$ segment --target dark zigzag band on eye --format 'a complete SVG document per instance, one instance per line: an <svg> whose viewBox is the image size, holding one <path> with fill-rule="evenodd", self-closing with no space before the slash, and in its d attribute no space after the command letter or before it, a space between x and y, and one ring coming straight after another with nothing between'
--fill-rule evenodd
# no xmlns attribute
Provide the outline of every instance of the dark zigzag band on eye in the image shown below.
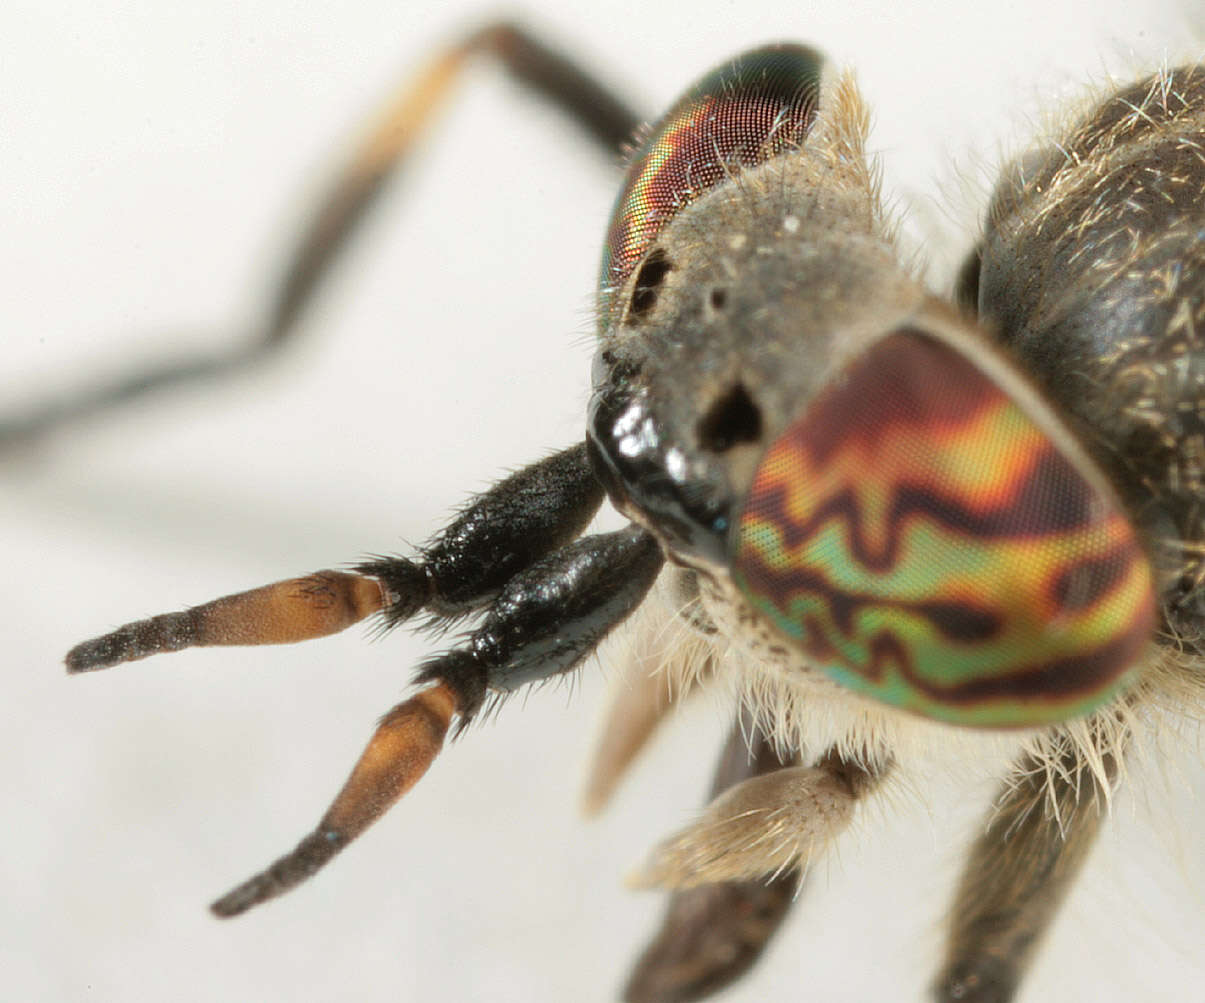
<svg viewBox="0 0 1205 1003"><path fill-rule="evenodd" d="M623 283L651 246L658 232L681 208L727 179L735 168L753 166L801 145L815 118L824 58L809 46L783 44L755 49L716 69L694 84L659 122L634 153L628 172L628 178L615 203L601 261L599 317L605 323L611 310L611 290Z"/></svg>
<svg viewBox="0 0 1205 1003"><path fill-rule="evenodd" d="M883 339L854 361L770 448L759 467L734 537L735 581L755 607L838 682L890 704L951 723L991 726L1034 725L1086 713L1116 693L1148 642L1155 622L1151 571L1128 520L1020 406L960 351L919 331L902 330Z"/></svg>

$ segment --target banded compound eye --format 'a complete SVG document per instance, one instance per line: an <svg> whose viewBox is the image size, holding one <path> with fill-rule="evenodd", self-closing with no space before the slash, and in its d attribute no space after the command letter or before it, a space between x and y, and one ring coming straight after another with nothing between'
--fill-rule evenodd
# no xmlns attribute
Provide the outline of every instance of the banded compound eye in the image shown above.
<svg viewBox="0 0 1205 1003"><path fill-rule="evenodd" d="M857 359L768 447L730 540L735 582L754 607L836 681L891 705L950 723L988 727L1026 726L1058 721L1089 712L1119 691L1151 637L1155 612L1151 570L1135 532L1090 462L1022 387L1007 389L963 350L926 332L906 328L887 335Z"/></svg>
<svg viewBox="0 0 1205 1003"><path fill-rule="evenodd" d="M748 51L697 81L653 128L633 154L625 183L616 201L608 228L600 271L598 314L603 328L615 323L621 315L632 321L652 308L664 271L639 276L626 314L616 296L643 260L647 270L658 253L650 250L664 226L689 203L729 180L739 169L757 165L802 146L815 121L825 63L822 54L806 45L777 44Z"/></svg>

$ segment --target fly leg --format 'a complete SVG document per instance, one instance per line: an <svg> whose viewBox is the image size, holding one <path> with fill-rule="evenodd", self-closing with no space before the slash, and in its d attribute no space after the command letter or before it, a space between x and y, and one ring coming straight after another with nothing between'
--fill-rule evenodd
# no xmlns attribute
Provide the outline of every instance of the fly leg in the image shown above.
<svg viewBox="0 0 1205 1003"><path fill-rule="evenodd" d="M290 852L212 904L217 916L230 917L277 896L311 876L395 802L420 777L437 754L453 715L459 717L458 732L470 722L491 691L501 694L572 669L639 604L661 568L662 554L656 542L642 529L633 527L613 533L583 538L559 550L511 580L466 642L422 666L415 681L430 686L387 713L344 787L315 829Z"/></svg>
<svg viewBox="0 0 1205 1003"><path fill-rule="evenodd" d="M593 759L583 797L584 811L591 816L600 812L610 800L619 783L664 720L676 708L707 684L714 672L715 656L711 638L717 631L701 608L696 574L683 568L669 567L659 580L657 594L651 595L633 624L631 653L609 707Z"/></svg>
<svg viewBox="0 0 1205 1003"><path fill-rule="evenodd" d="M757 959L790 910L801 881L800 869L791 867L783 871L741 881L725 881L673 892L659 932L640 956L624 990L625 1003L684 1003L711 995L741 976ZM784 760L747 712L742 712L732 729L717 766L712 791L713 798L746 779L798 765L798 756Z"/></svg>
<svg viewBox="0 0 1205 1003"><path fill-rule="evenodd" d="M69 672L86 672L164 652L202 645L288 643L331 634L374 614L390 627L425 609L444 621L479 610L480 622L463 643L421 667L415 680L423 689L385 715L344 787L314 831L290 853L213 905L218 915L231 916L291 888L315 872L378 817L421 777L438 753L454 716L463 731L490 693L503 694L531 682L569 671L640 604L661 568L663 557L657 542L635 525L613 533L576 538L599 506L603 492L591 473L584 446L579 444L519 471L472 501L417 560L377 557L348 572L326 571L219 599L192 609L132 623L75 647L66 657Z"/></svg>
<svg viewBox="0 0 1205 1003"><path fill-rule="evenodd" d="M230 349L149 363L116 379L41 404L23 413L0 416L0 448L27 442L67 424L90 418L148 393L175 385L224 377L272 357L292 338L327 273L385 187L441 112L468 65L483 57L497 62L513 79L559 108L608 155L616 156L639 124L639 118L611 90L554 49L514 24L500 21L480 29L442 51L386 101L345 160L284 263L262 319L252 325L247 337Z"/></svg>
<svg viewBox="0 0 1205 1003"><path fill-rule="evenodd" d="M1090 767L1078 750L1069 750L1052 761L1028 755L1017 764L1015 779L994 811L988 828L973 846L954 899L945 963L934 988L934 1000L1003 1003L1012 999L1033 953L1082 867L1104 820L1104 804L1118 771L1117 753L1102 750L1097 768Z"/></svg>
<svg viewBox="0 0 1205 1003"><path fill-rule="evenodd" d="M814 765L787 767L742 780L714 799L697 821L661 843L631 880L635 886L685 889L722 881L745 881L808 866L849 825L858 801L877 788L887 769L845 758L834 747Z"/></svg>
<svg viewBox="0 0 1205 1003"><path fill-rule="evenodd" d="M134 622L76 646L65 658L69 673L91 671L169 651L198 646L293 643L336 633L376 613L386 628L395 627L423 609L440 621L470 614L495 596L515 574L579 535L601 505L603 491L590 470L585 444L578 444L521 469L472 500L416 560L399 557L378 557L357 564L351 573L327 570L214 600L203 605Z"/></svg>

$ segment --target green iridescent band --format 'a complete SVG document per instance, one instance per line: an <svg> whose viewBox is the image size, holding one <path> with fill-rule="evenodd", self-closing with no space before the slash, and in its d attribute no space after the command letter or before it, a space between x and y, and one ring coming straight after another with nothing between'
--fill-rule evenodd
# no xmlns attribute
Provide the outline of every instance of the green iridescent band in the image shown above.
<svg viewBox="0 0 1205 1003"><path fill-rule="evenodd" d="M1155 610L1151 568L1127 518L1006 392L957 350L920 332L905 330L886 337L860 358L773 444L761 462L734 536L734 576L749 601L792 642L838 682L889 704L942 721L984 727L1028 726L1055 722L1086 714L1118 692L1151 638Z"/></svg>

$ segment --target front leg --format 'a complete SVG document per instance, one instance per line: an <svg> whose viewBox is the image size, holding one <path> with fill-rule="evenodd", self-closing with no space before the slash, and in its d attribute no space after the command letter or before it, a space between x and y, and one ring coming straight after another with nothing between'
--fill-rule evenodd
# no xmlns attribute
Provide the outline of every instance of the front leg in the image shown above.
<svg viewBox="0 0 1205 1003"><path fill-rule="evenodd" d="M188 647L293 643L339 632L370 615L379 614L387 630L425 609L437 621L469 615L495 596L515 574L575 538L585 528L601 504L603 491L591 472L584 443L572 446L519 470L471 500L423 552L419 560L385 556L359 563L352 573L327 570L224 597L203 605L134 622L74 647L65 658L69 673L81 673Z"/></svg>
<svg viewBox="0 0 1205 1003"><path fill-rule="evenodd" d="M490 609L483 623L461 645L431 660L418 672L417 683L432 685L387 713L345 785L317 827L295 849L211 905L217 916L231 917L279 895L311 876L396 802L421 777L439 751L453 715L459 716L458 734L472 720L491 691L501 694L572 669L639 605L658 574L663 560L659 546L645 530L633 527L576 541L513 578Z"/></svg>
<svg viewBox="0 0 1205 1003"><path fill-rule="evenodd" d="M379 558L359 564L353 572L325 571L225 597L190 609L134 622L74 647L65 660L70 673L86 672L164 652L205 645L290 643L332 634L374 614L389 628L422 609L444 622L476 613L481 619L462 644L422 666L416 681L427 687L384 716L344 787L314 831L291 852L213 905L216 914L228 917L284 892L311 875L378 818L422 776L440 750L454 717L462 731L492 690L496 695L571 669L640 604L662 566L663 552L649 533L637 527L574 540L596 510L603 496L579 444L517 472L473 500L417 559Z"/></svg>

